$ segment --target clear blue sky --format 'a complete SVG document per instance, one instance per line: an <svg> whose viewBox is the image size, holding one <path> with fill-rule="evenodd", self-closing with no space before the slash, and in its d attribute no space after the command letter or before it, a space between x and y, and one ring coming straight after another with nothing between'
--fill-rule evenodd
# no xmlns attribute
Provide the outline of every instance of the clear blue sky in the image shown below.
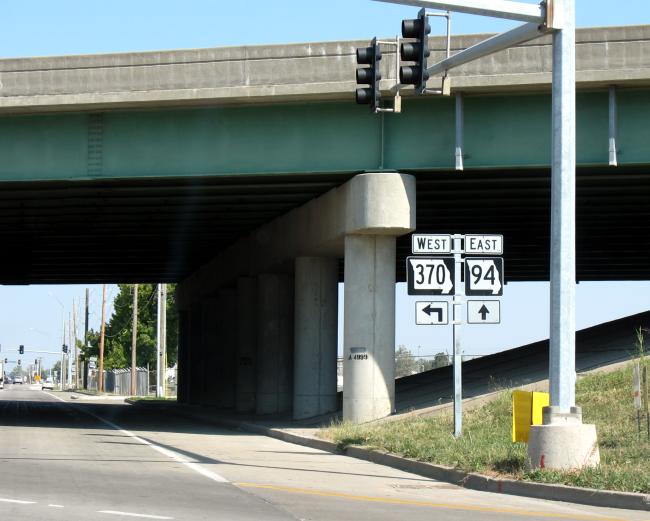
<svg viewBox="0 0 650 521"><path fill-rule="evenodd" d="M7 57L135 51L254 44L264 44L349 39L369 39L375 36L390 36L398 33L401 18L414 16L418 9L364 0L313 0L309 1L287 0L241 2L218 0L34 0L27 1L2 0L2 35L0 39L0 56ZM650 3L646 0L626 0L615 3L604 0L577 0L578 26L626 25L650 22ZM499 31L511 24L479 17L454 15L453 33L465 33ZM443 31L434 24L433 33Z"/></svg>
<svg viewBox="0 0 650 521"><path fill-rule="evenodd" d="M391 36L398 33L401 19L414 16L418 9L363 0L289 0L236 2L220 0L34 0L27 1L1 0L3 29L0 39L0 58L138 51L252 44L257 45L347 39L368 40L374 36ZM61 343L62 321L71 312L73 297L81 314L84 291L82 286L57 286L7 287L0 287L0 340L2 356L12 358L20 344L58 349ZM543 338L548 334L548 284L511 284L506 287L502 310L504 322L501 326L476 326L467 332L467 353L482 353ZM585 284L578 287L578 323L580 327L650 308L650 283L617 283ZM604 0L576 0L579 27L650 23L650 2L646 0L627 0L613 4ZM403 285L398 285L397 342L425 354L438 351L449 344L449 328L414 327L413 300L404 295ZM502 31L512 23L476 17L454 15L453 34ZM99 325L101 286L91 288L91 328ZM442 34L442 27L433 25L433 34ZM115 286L109 289L109 296L115 296ZM34 357L26 354L24 361Z"/></svg>

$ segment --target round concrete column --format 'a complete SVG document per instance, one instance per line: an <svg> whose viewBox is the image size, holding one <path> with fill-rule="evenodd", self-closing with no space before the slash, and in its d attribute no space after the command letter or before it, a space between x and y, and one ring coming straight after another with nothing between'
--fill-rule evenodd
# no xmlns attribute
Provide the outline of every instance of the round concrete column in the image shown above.
<svg viewBox="0 0 650 521"><path fill-rule="evenodd" d="M337 411L337 336L338 314L338 259L332 258L300 257L295 261L295 313L294 328L295 336L294 359L294 390L293 413L294 419L302 419Z"/></svg>
<svg viewBox="0 0 650 521"><path fill-rule="evenodd" d="M293 383L293 281L289 275L273 274L263 274L258 277L258 326L256 406L257 414L287 413L292 411Z"/></svg>
<svg viewBox="0 0 650 521"><path fill-rule="evenodd" d="M344 331L344 369L343 418L358 424L387 416L394 412L395 344L395 282L396 240L394 236L365 235L347 235L345 240Z"/></svg>
<svg viewBox="0 0 650 521"><path fill-rule="evenodd" d="M257 279L252 277L242 277L237 280L237 372L236 395L236 410L240 412L255 412L255 407L257 340L257 324L258 316L257 293Z"/></svg>

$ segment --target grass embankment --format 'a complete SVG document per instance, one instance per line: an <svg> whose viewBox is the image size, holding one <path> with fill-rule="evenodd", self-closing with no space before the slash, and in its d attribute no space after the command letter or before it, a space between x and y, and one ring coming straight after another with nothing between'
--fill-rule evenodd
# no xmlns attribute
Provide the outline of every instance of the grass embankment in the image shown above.
<svg viewBox="0 0 650 521"><path fill-rule="evenodd" d="M340 446L359 445L398 454L423 461L451 466L466 471L550 483L558 483L591 488L650 493L650 444L643 424L642 436L638 434L636 414L632 400L632 366L607 374L592 374L580 379L577 385L577 403L583 407L584 423L596 423L602 463L599 468L573 472L561 472L545 470L531 471L526 469L526 444L511 442L511 391L505 391L495 400L477 409L464 413L464 435L456 441L453 436L453 418L450 412L436 417L413 418L369 425L336 424L320 432L321 437L335 441Z"/></svg>

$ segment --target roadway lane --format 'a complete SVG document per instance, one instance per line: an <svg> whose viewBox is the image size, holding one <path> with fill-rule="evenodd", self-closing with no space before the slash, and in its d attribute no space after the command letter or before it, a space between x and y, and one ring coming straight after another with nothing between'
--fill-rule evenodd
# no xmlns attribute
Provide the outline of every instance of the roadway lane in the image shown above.
<svg viewBox="0 0 650 521"><path fill-rule="evenodd" d="M283 519L373 521L404 519L411 521L457 521L478 518L489 521L561 519L587 521L650 520L648 513L597 508L470 491L363 461L306 448L259 436L221 429L153 411L117 403L60 402L60 393L48 393L10 385L0 396L0 513L29 519L39 515L52 520L142 518L147 519L276 520Z"/></svg>

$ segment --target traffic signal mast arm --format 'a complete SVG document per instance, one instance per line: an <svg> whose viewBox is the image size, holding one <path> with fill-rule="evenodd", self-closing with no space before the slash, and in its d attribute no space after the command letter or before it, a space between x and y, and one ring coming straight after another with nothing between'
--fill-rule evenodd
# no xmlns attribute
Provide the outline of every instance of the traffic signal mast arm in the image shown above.
<svg viewBox="0 0 650 521"><path fill-rule="evenodd" d="M481 42L439 62L426 69L427 76L433 76L441 73L445 73L451 69L500 51L537 38L553 31L545 26L537 23L527 23L509 31L499 34Z"/></svg>
<svg viewBox="0 0 650 521"><path fill-rule="evenodd" d="M543 24L547 22L547 11L545 5L526 4L526 3L502 0L449 0L445 1L425 0L373 0L387 3L407 5L433 9L452 11L462 13L494 17Z"/></svg>

